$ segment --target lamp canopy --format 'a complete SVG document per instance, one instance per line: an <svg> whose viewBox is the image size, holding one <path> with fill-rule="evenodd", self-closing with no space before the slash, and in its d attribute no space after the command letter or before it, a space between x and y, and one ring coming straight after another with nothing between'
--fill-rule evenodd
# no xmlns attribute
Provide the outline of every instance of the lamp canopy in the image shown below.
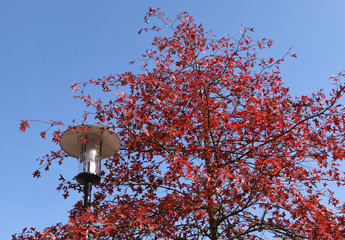
<svg viewBox="0 0 345 240"><path fill-rule="evenodd" d="M117 134L112 131L108 129L104 129L104 128L92 125L80 125L82 126L77 126L66 131L62 135L60 141L60 145L61 149L69 155L78 158L80 154L82 144L81 140L85 140L85 136L91 135L95 135L101 137L101 151L100 158L102 159L107 158L115 154L119 150L120 146L120 140Z"/></svg>

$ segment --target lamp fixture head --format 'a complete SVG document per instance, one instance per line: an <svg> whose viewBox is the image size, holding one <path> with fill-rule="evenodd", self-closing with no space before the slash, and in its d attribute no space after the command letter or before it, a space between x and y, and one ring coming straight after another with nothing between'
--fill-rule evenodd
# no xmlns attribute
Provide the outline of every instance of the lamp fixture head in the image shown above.
<svg viewBox="0 0 345 240"><path fill-rule="evenodd" d="M76 178L77 182L84 185L88 180L94 185L98 184L100 181L99 173L101 168L101 159L107 158L115 154L120 149L120 140L117 134L110 130L101 127L90 125L82 125L67 129L62 135L60 141L60 146L62 150L71 156L79 159L79 173Z"/></svg>

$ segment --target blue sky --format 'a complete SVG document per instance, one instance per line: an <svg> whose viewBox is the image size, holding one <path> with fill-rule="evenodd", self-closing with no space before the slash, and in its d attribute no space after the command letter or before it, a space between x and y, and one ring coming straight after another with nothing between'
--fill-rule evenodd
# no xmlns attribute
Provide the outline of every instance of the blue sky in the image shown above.
<svg viewBox="0 0 345 240"><path fill-rule="evenodd" d="M182 11L188 11L197 22L202 22L206 29L211 29L220 36L226 33L238 36L241 26L254 27L254 38L266 37L274 40L274 47L267 54L280 58L291 46L298 59L289 59L281 65L283 80L294 95L308 94L322 88L327 89L331 86L328 77L345 69L345 2L341 0L325 1L317 0L311 1L301 0L279 1L273 0L265 1L249 0L245 1L225 0L202 1L188 0L161 1L129 0L125 1L113 0L92 1L88 0L5 0L0 2L0 65L1 89L0 100L2 133L0 137L2 172L0 191L0 239L11 239L11 233L20 232L23 227L34 226L40 229L58 222L67 220L68 211L76 201L82 199L81 194L74 194L66 201L56 190L60 173L67 177L73 177L77 171L77 161L72 159L61 167L55 166L39 180L32 179L32 173L38 165L35 159L51 150L57 150L59 147L39 138L39 132L47 127L42 124L34 122L25 134L18 131L20 119L59 120L70 122L74 119L78 119L85 109L81 103L73 99L73 94L69 86L76 81L86 81L92 78L133 70L127 63L150 47L150 35L138 36L139 27L145 26L142 18L150 6L160 7L168 15L172 17Z"/></svg>

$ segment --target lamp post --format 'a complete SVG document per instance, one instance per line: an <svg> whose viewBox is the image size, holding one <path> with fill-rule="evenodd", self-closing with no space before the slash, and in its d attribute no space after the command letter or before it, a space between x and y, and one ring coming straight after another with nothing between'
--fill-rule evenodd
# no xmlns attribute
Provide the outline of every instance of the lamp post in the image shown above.
<svg viewBox="0 0 345 240"><path fill-rule="evenodd" d="M67 130L62 135L60 141L60 146L62 150L72 157L78 158L79 162L79 172L76 179L79 184L84 185L84 208L86 209L90 207L92 185L97 185L100 181L101 159L109 157L115 154L120 149L120 140L117 134L110 130L91 125L82 125Z"/></svg>

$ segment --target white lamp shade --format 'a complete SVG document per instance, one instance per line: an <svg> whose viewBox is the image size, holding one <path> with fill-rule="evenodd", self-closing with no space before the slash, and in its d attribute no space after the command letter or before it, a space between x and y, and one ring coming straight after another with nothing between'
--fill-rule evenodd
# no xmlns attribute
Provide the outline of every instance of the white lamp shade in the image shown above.
<svg viewBox="0 0 345 240"><path fill-rule="evenodd" d="M62 135L60 141L60 145L61 149L69 155L78 158L81 152L81 144L80 139L84 136L89 134L101 136L101 151L100 158L102 159L107 158L115 154L120 148L120 140L117 134L112 131L107 129L103 129L97 126L86 125L84 126L78 126L72 129L65 131Z"/></svg>

